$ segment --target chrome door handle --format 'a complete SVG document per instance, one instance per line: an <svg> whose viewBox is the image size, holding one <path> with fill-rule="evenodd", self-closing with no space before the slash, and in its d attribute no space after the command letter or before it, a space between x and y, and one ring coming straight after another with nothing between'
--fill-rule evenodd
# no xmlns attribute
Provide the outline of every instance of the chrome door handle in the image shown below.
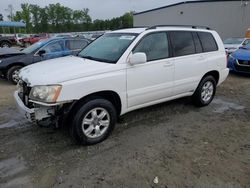
<svg viewBox="0 0 250 188"><path fill-rule="evenodd" d="M164 67L168 67L173 65L173 63L171 62L166 62L164 65Z"/></svg>
<svg viewBox="0 0 250 188"><path fill-rule="evenodd" d="M205 59L204 56L200 56L199 55L198 60L204 60Z"/></svg>

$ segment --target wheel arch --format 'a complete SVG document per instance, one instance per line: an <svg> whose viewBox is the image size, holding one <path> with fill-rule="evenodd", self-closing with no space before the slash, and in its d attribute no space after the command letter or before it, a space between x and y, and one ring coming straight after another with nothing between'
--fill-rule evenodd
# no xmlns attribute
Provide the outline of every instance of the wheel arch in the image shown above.
<svg viewBox="0 0 250 188"><path fill-rule="evenodd" d="M214 77L214 78L216 82L217 85L218 83L220 78L219 73L219 71L215 70L213 70L208 72L202 77L201 82L206 76L210 76L209 75Z"/></svg>
<svg viewBox="0 0 250 188"><path fill-rule="evenodd" d="M6 69L7 69L7 72L11 67L18 66L23 66L21 67L27 66L22 62L16 62L14 63L10 63L12 64L8 65Z"/></svg>
<svg viewBox="0 0 250 188"><path fill-rule="evenodd" d="M111 102L114 106L117 112L117 116L119 116L121 114L122 104L121 99L118 93L114 91L110 90L105 90L103 91L95 92L87 95L76 101L72 104L70 112L71 114L75 112L79 107L88 101L98 98L102 98L107 100Z"/></svg>

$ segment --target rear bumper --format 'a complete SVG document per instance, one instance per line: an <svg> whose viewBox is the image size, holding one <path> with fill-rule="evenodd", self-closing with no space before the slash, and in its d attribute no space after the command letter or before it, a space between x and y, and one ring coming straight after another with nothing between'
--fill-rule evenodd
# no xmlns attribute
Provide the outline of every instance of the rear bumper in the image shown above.
<svg viewBox="0 0 250 188"><path fill-rule="evenodd" d="M226 68L220 71L220 76L218 84L219 85L223 82L225 81L228 76L229 72L229 68Z"/></svg>

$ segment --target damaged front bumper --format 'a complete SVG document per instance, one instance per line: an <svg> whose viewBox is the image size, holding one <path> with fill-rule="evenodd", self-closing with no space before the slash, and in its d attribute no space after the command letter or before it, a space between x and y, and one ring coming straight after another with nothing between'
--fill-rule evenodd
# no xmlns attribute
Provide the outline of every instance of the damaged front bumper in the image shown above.
<svg viewBox="0 0 250 188"><path fill-rule="evenodd" d="M30 122L36 123L45 119L53 117L55 114L55 107L45 106L38 105L33 108L28 108L24 103L20 97L18 93L18 91L17 90L14 94L14 96L16 103L17 108L20 113Z"/></svg>

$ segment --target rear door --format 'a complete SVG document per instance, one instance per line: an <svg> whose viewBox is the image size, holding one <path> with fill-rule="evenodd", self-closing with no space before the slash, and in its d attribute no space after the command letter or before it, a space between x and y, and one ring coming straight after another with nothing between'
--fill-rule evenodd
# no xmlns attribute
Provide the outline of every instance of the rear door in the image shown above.
<svg viewBox="0 0 250 188"><path fill-rule="evenodd" d="M171 42L173 49L173 54L175 58L175 66L174 85L174 89L173 91L174 95L180 95L185 93L192 92L196 89L197 86L200 81L201 77L206 69L206 60L202 52L202 47L196 32L186 31L171 31L170 34Z"/></svg>

